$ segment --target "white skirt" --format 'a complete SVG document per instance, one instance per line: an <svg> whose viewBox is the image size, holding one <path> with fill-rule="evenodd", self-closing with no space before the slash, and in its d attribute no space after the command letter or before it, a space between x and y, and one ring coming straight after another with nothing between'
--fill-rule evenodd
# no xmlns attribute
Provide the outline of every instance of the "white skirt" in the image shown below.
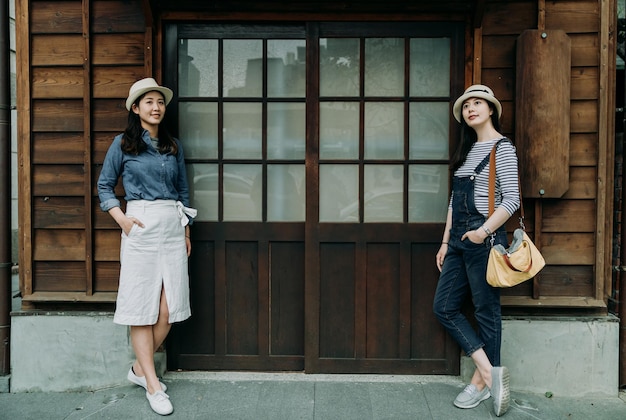
<svg viewBox="0 0 626 420"><path fill-rule="evenodd" d="M160 200L154 201L134 200L127 203L126 215L134 217L143 223L144 227L134 224L129 234L122 233L120 255L121 269L114 322L118 324L139 326L156 324L159 314L160 298L163 286L169 311L169 323L180 322L190 317L188 261L185 238L185 227L187 220L180 208L181 204L173 200ZM186 219L181 224L181 217Z"/></svg>

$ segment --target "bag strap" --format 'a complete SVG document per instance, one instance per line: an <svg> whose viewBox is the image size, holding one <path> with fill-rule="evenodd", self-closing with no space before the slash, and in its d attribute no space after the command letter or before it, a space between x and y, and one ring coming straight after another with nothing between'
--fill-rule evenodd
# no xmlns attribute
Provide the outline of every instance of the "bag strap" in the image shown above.
<svg viewBox="0 0 626 420"><path fill-rule="evenodd" d="M490 153L489 183L489 194L488 198L489 212L489 217L495 210L495 190L496 168L496 150L501 141L510 141L507 139L501 139L495 144ZM520 199L520 227L525 231L524 218L524 211L522 197L521 184L518 173L518 187Z"/></svg>

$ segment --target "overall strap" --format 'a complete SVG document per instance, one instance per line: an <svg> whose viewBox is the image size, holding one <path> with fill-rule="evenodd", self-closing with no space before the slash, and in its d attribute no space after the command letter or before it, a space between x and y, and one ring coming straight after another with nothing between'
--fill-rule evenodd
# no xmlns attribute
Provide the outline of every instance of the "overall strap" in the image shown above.
<svg viewBox="0 0 626 420"><path fill-rule="evenodd" d="M489 195L488 199L489 209L489 217L495 210L495 194L496 152L498 146L501 142L506 141L510 142L509 138L503 138L496 143L492 149L489 156L490 165L489 180ZM521 185L518 175L518 185L520 196L520 224L523 225L524 214L522 198Z"/></svg>

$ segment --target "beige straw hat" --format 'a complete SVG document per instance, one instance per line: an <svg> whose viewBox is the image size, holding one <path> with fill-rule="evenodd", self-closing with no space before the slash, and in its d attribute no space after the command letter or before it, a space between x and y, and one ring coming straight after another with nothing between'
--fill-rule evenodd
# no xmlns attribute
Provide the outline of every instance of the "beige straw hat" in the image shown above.
<svg viewBox="0 0 626 420"><path fill-rule="evenodd" d="M173 91L167 87L161 86L152 78L144 78L134 83L130 88L128 97L126 100L126 107L129 112L135 100L144 94L151 91L158 91L164 96L166 105L170 102L173 97Z"/></svg>
<svg viewBox="0 0 626 420"><path fill-rule="evenodd" d="M462 114L461 108L463 103L470 98L479 98L484 99L494 104L498 112L498 118L500 118L502 114L502 108L501 104L495 96L490 88L484 85L472 85L466 89L464 93L456 100L453 106L453 115L458 122L461 122Z"/></svg>

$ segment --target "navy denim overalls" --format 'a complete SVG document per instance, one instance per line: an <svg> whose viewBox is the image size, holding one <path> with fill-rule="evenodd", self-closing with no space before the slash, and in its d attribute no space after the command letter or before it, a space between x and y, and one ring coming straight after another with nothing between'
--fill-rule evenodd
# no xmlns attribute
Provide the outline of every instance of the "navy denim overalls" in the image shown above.
<svg viewBox="0 0 626 420"><path fill-rule="evenodd" d="M489 237L481 244L476 244L467 239L460 241L465 232L479 229L487 219L476 208L474 198L474 179L485 167L489 162L489 153L482 162L476 167L472 176L453 177L452 225L447 253L445 257L434 300L434 311L437 318L468 356L482 346L493 366L500 366L501 328L500 290L489 285L486 280L486 274L489 252L492 245L499 244L507 245L507 238L504 226L498 229L493 238ZM472 296L475 318L478 324L477 333L460 310L469 292Z"/></svg>

